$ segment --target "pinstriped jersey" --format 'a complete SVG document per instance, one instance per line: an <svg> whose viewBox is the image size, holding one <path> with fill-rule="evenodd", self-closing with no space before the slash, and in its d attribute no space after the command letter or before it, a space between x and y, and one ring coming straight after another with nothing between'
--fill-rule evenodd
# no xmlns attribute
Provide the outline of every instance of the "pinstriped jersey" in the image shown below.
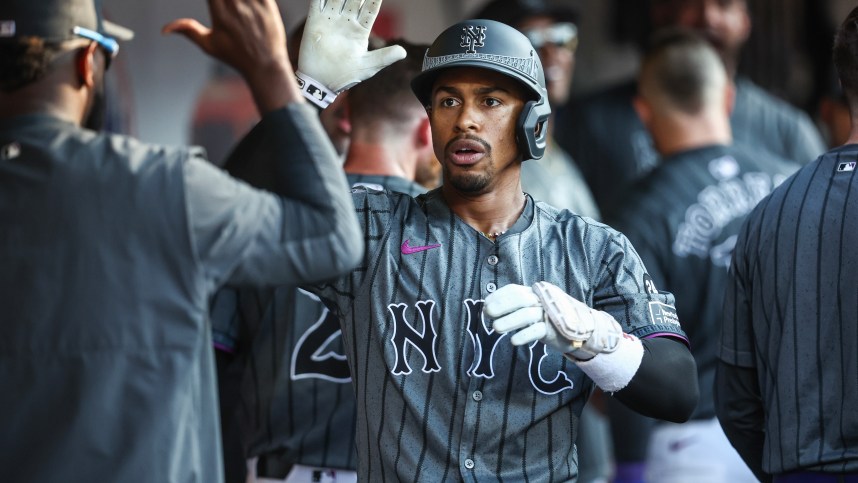
<svg viewBox="0 0 858 483"><path fill-rule="evenodd" d="M354 451L355 407L350 375L343 348L338 320L315 295L290 285L267 290L249 289L226 289L219 292L212 304L213 340L219 349L240 354L240 363L245 365L245 373L241 381L241 408L238 413L246 456L250 457L268 453L282 466L301 464L310 466L355 469L357 462ZM422 186L400 177L346 174L349 184L371 184L414 195L426 192Z"/></svg>
<svg viewBox="0 0 858 483"><path fill-rule="evenodd" d="M358 469L361 481L481 481L503 479L514 481L566 481L577 476L577 459L574 447L578 418L594 384L570 361L538 342L528 347L515 347L481 315L484 296L509 283L529 285L544 280L554 283L576 298L613 315L628 332L642 337L663 335L685 339L672 307L673 295L651 289L643 264L624 236L600 223L532 201L529 196L522 216L495 244L458 218L444 202L440 188L415 198L358 188L353 198L364 229L367 248L364 262L352 274L329 285L313 287L338 314L356 392Z"/></svg>
<svg viewBox="0 0 858 483"><path fill-rule="evenodd" d="M858 295L858 211L858 177L856 173L858 146L849 145L828 152L788 179L756 207L739 235L725 299L723 328L719 357L728 364L756 369L766 417L762 467L768 473L778 474L796 469L836 472L858 472L858 415L853 408L858 396Z"/></svg>
<svg viewBox="0 0 858 483"><path fill-rule="evenodd" d="M677 312L690 341L691 349L697 363L701 397L692 419L715 418L713 388L724 293L730 259L739 229L749 213L772 189L797 170L799 166L763 151L744 145L711 145L684 151L665 158L657 168L635 185L623 204L620 212L608 222L627 236L640 255L656 284L675 294Z"/></svg>

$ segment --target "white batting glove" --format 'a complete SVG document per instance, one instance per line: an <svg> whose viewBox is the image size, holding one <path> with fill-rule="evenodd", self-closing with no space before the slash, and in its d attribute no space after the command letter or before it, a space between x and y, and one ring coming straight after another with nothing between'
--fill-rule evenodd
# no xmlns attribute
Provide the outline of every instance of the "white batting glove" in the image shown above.
<svg viewBox="0 0 858 483"><path fill-rule="evenodd" d="M391 46L368 52L368 42L370 31L381 6L382 0L368 0L361 6L362 0L326 0L323 7L322 0L312 0L300 48L297 76L302 92L306 98L323 108L327 107L339 93L372 76L384 67L404 58L407 54L401 46Z"/></svg>
<svg viewBox="0 0 858 483"><path fill-rule="evenodd" d="M616 349L623 334L621 328L611 315L594 309L568 295L558 287L546 282L539 282L530 287L513 284L507 285L486 297L484 304L484 313L494 319L493 327L499 334L517 330L510 340L515 345L528 345L535 341L540 341L549 346L578 360L588 360L599 354L611 352Z"/></svg>

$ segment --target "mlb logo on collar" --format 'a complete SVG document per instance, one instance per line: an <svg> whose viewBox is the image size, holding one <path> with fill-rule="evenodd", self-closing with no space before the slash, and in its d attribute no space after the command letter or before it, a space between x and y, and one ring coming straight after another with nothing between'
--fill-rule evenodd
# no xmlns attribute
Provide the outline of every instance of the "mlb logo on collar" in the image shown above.
<svg viewBox="0 0 858 483"><path fill-rule="evenodd" d="M837 168L837 172L853 172L856 166L856 162L841 162L843 163L839 163Z"/></svg>

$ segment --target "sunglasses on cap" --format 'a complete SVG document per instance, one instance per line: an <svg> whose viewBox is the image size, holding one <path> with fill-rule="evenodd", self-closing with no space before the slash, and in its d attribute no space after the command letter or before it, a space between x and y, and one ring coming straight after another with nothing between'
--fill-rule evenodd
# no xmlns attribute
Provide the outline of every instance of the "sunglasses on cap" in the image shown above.
<svg viewBox="0 0 858 483"><path fill-rule="evenodd" d="M539 49L548 44L567 49L574 52L577 47L578 40L577 35L577 28L575 24L568 22L564 22L554 24L548 27L528 29L521 31L529 40L535 49Z"/></svg>
<svg viewBox="0 0 858 483"><path fill-rule="evenodd" d="M77 26L72 29L74 35L94 41L103 49L106 55L105 71L108 69L113 58L118 54L119 48L118 42L114 39L92 30Z"/></svg>

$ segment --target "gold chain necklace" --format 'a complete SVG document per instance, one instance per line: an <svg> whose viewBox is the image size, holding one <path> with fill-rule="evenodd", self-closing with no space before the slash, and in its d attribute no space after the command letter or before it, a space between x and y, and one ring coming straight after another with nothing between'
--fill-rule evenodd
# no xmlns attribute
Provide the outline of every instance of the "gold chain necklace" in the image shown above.
<svg viewBox="0 0 858 483"><path fill-rule="evenodd" d="M496 232L481 232L482 235L491 240L495 242L496 238L504 234L509 230L507 229L502 231Z"/></svg>

